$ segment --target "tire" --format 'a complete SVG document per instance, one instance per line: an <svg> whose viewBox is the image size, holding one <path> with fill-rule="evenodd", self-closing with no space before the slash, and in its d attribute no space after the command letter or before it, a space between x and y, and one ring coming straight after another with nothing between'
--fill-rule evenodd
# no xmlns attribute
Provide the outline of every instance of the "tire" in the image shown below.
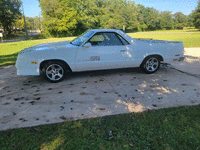
<svg viewBox="0 0 200 150"><path fill-rule="evenodd" d="M52 83L56 83L61 81L66 77L67 73L67 68L62 62L56 61L50 61L46 63L42 69L42 73L44 78L48 81Z"/></svg>
<svg viewBox="0 0 200 150"><path fill-rule="evenodd" d="M149 56L145 58L141 66L141 67L146 73L150 74L154 73L159 69L160 65L160 61L159 57L155 56Z"/></svg>

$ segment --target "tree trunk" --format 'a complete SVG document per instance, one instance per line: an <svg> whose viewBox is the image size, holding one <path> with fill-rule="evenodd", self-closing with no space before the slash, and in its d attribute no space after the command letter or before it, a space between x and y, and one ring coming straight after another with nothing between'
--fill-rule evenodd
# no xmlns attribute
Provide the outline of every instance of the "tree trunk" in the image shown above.
<svg viewBox="0 0 200 150"><path fill-rule="evenodd" d="M16 21L15 23L15 27L14 34L16 34Z"/></svg>
<svg viewBox="0 0 200 150"><path fill-rule="evenodd" d="M8 26L7 28L8 34L9 37L12 31L12 29L10 28L13 28Z"/></svg>
<svg viewBox="0 0 200 150"><path fill-rule="evenodd" d="M6 32L7 32L6 28L3 24L3 31L4 29L3 33L3 37L5 37L6 39L7 35Z"/></svg>

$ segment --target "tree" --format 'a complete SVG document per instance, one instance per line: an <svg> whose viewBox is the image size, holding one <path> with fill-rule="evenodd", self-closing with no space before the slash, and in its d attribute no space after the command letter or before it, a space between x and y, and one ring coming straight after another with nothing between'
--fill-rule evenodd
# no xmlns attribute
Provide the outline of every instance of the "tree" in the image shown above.
<svg viewBox="0 0 200 150"><path fill-rule="evenodd" d="M174 15L174 20L178 22L179 23L187 23L187 16L185 15L181 12L176 12Z"/></svg>
<svg viewBox="0 0 200 150"><path fill-rule="evenodd" d="M199 1L197 7L193 14L194 20L193 19L195 27L196 28L200 29L200 0Z"/></svg>
<svg viewBox="0 0 200 150"><path fill-rule="evenodd" d="M185 15L181 12L178 12L173 15L174 16L175 28L178 29L183 29L183 26L184 28L187 24L187 16Z"/></svg>
<svg viewBox="0 0 200 150"><path fill-rule="evenodd" d="M128 1L126 5L126 7L124 7L124 14L122 14L122 17L126 18L125 19L125 24L127 29L131 31L135 30L137 29L139 25L139 21L137 19L137 11L136 7L135 2L131 1Z"/></svg>
<svg viewBox="0 0 200 150"><path fill-rule="evenodd" d="M56 37L63 36L70 36L75 34L77 30L77 25L80 19L80 17L76 10L72 6L74 1L66 0L59 1L57 0L51 0L53 1L45 0L40 0L40 6L42 10L43 21L42 23L46 34L49 35Z"/></svg>
<svg viewBox="0 0 200 150"><path fill-rule="evenodd" d="M26 23L27 29L32 30L36 29L35 28L34 18L32 17L26 17L25 21L26 19ZM27 23L28 21L28 25Z"/></svg>
<svg viewBox="0 0 200 150"><path fill-rule="evenodd" d="M104 7L101 9L103 10L103 14L100 21L101 24L101 28L105 28L122 29L124 25L126 28L127 29L131 31L137 29L139 23L137 19L136 11L135 2L122 0L108 0L104 2Z"/></svg>
<svg viewBox="0 0 200 150"><path fill-rule="evenodd" d="M143 5L139 4L137 4L136 6L137 14L136 12L137 18L137 19L139 23L137 27L137 30L140 31L144 31L148 28L146 24L144 22L144 17L145 7Z"/></svg>
<svg viewBox="0 0 200 150"><path fill-rule="evenodd" d="M100 28L101 24L100 26L100 21L103 14L103 10L102 10L104 6L103 5L103 1L99 0L85 0L87 1L82 1L82 6L81 6L82 8L80 12L79 10L79 14L82 19L80 20L85 24L85 28L89 29L94 28ZM75 4L78 5L78 3Z"/></svg>
<svg viewBox="0 0 200 150"><path fill-rule="evenodd" d="M193 22L194 22L193 12L187 16L187 26L189 27L193 27L194 26Z"/></svg>
<svg viewBox="0 0 200 150"><path fill-rule="evenodd" d="M159 24L159 28L163 30L165 29L169 30L174 28L174 24L173 17L171 13L171 11L165 11L160 13Z"/></svg>
<svg viewBox="0 0 200 150"><path fill-rule="evenodd" d="M127 18L126 6L125 1L121 0L123 1L115 0L107 0L109 1L105 1L105 11L102 17L101 23L103 28L120 29L122 29L124 24L127 28L126 18Z"/></svg>
<svg viewBox="0 0 200 150"><path fill-rule="evenodd" d="M83 32L88 29L103 28L122 29L124 25L128 31L146 30L167 29L174 29L174 24L173 17L171 12L164 12L158 13L160 12L153 8L145 8L142 4L135 5L135 2L130 0L70 0L40 0L40 6L42 10L42 16L43 20L42 23L44 31L49 35L54 36L66 36L77 35Z"/></svg>
<svg viewBox="0 0 200 150"><path fill-rule="evenodd" d="M37 29L41 30L41 19L40 15L38 18L37 16L33 18L31 17L26 17L26 23L27 29L32 30L39 30ZM25 29L23 28L25 28L23 16L22 16L18 19L17 19L13 26L15 26L15 28Z"/></svg>
<svg viewBox="0 0 200 150"><path fill-rule="evenodd" d="M35 28L33 29L38 30L38 29L41 30L42 28L42 19L39 15L39 18L37 15L34 19L34 26Z"/></svg>
<svg viewBox="0 0 200 150"><path fill-rule="evenodd" d="M12 25L21 15L20 6L21 8L21 0L1 0L0 3L0 23L2 24L4 31L4 36L6 37L7 34L10 35L12 30Z"/></svg>
<svg viewBox="0 0 200 150"><path fill-rule="evenodd" d="M24 29L25 27L24 23L24 19L22 15L18 20L17 19L13 26L15 26L15 28L17 28ZM30 22L28 21L28 17L26 17L26 21L27 29L30 29L31 25L30 27Z"/></svg>
<svg viewBox="0 0 200 150"><path fill-rule="evenodd" d="M149 30L156 30L158 28L159 20L159 12L155 9L147 7L148 8L145 8L143 12L144 18L143 20L146 25Z"/></svg>

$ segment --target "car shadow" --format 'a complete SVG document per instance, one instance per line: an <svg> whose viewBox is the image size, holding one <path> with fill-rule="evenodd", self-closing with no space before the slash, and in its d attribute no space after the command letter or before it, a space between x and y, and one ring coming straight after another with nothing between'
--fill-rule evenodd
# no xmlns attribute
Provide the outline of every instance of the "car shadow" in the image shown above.
<svg viewBox="0 0 200 150"><path fill-rule="evenodd" d="M102 70L92 71L76 72L69 74L65 80L67 79L76 78L82 77L86 77L90 76L91 77L100 76L104 76L118 74L121 76L123 72L124 73L128 73L141 74L145 73L139 68L124 68L122 69L116 69Z"/></svg>

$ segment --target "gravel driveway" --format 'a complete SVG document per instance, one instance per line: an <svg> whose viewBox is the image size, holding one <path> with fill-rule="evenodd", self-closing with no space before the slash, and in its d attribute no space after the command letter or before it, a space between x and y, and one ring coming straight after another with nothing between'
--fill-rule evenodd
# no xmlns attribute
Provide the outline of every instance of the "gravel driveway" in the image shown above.
<svg viewBox="0 0 200 150"><path fill-rule="evenodd" d="M41 77L31 76L17 76L15 66L0 67L0 130L10 129L20 127L26 127L44 124L54 123L85 118L117 114L143 111L149 109L158 109L166 107L170 107L184 105L195 105L200 104L200 54L198 57L197 55L200 49L194 50L194 55L188 53L192 51L187 49L188 54L184 62L175 63L167 67L162 66L155 74L145 74L138 69L124 69L101 71L76 73L70 76L60 83L52 84L48 82Z"/></svg>

